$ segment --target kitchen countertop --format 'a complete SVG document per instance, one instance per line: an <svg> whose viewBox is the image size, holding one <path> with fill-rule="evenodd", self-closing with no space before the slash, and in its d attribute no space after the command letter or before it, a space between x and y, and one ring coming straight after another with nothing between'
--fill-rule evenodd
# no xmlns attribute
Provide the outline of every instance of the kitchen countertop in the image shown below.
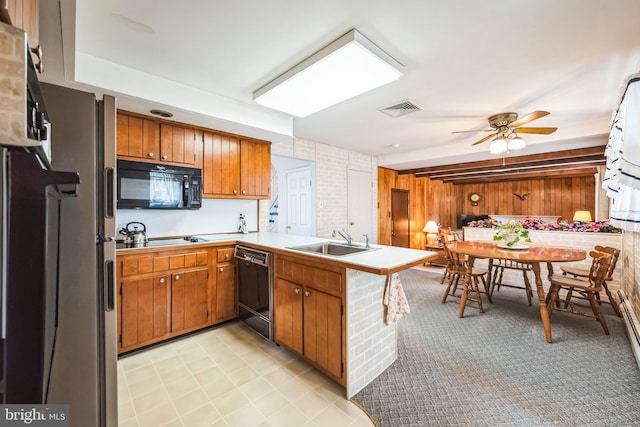
<svg viewBox="0 0 640 427"><path fill-rule="evenodd" d="M192 242L179 237L172 237L165 239L150 239L150 246L138 248L118 248L117 253L123 255L135 254L152 251L156 251L160 248L167 250L176 249L186 246L210 246L212 243L218 245L244 244L258 249L262 249L278 253L327 261L349 268L385 275L394 273L423 263L436 254L435 252L374 244L370 246L376 250L340 256L335 256L318 254L296 250L288 248L309 244L329 242L346 243L341 241L312 237L266 232L257 232L246 234L235 233L229 234L215 234L195 235L190 237L196 238L198 242ZM365 246L361 243L354 243L358 246Z"/></svg>

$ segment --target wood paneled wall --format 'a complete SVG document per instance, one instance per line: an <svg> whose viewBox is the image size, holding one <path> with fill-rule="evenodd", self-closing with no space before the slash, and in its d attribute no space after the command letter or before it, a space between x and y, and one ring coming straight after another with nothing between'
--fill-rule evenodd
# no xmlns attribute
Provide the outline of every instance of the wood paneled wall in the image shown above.
<svg viewBox="0 0 640 427"><path fill-rule="evenodd" d="M378 176L378 222L379 230L378 243L387 245L391 244L391 188L410 190L410 247L424 249L425 235L422 230L428 220L435 220L443 226L456 228L459 214L533 215L558 216L571 221L575 210L589 210L593 218L595 207L595 176L590 176L563 178L535 179L479 184L453 184L427 178L416 178L414 174L399 175L396 171L379 167ZM477 206L472 206L468 198L470 193L477 193L482 196ZM513 194L521 195L530 193L525 200L521 200Z"/></svg>
<svg viewBox="0 0 640 427"><path fill-rule="evenodd" d="M589 176L577 177L523 180L491 183L487 184L464 184L455 186L458 213L473 214L531 215L559 216L568 221L572 221L573 215L576 210L589 210L595 220L595 176ZM477 193L482 196L477 206L472 206L468 198L470 193ZM520 200L515 194L521 195L528 194L525 200Z"/></svg>
<svg viewBox="0 0 640 427"><path fill-rule="evenodd" d="M425 241L425 235L422 231L427 221L433 219L444 225L449 223L456 218L455 191L453 184L446 184L441 181L433 181L427 178L416 178L414 174L398 175L396 171L384 168L379 168L378 183L378 224L379 228L378 243L387 245L391 245L391 188L410 190L410 247L424 249Z"/></svg>

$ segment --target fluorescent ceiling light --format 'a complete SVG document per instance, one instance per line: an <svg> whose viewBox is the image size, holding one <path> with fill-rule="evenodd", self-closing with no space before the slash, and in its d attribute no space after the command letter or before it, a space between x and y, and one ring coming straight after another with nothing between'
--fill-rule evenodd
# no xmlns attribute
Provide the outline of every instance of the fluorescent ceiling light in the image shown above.
<svg viewBox="0 0 640 427"><path fill-rule="evenodd" d="M316 53L253 93L254 100L260 104L301 118L347 99L395 80L401 76L402 65L396 61L357 31L353 29Z"/></svg>

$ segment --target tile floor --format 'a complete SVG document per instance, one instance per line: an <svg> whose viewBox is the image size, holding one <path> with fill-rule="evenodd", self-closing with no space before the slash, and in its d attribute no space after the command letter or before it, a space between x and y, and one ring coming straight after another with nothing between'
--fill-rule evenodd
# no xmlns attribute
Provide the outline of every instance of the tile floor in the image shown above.
<svg viewBox="0 0 640 427"><path fill-rule="evenodd" d="M263 427L342 426L370 427L374 425L365 413L344 397L344 390L288 351L263 339L240 323L235 322L118 360L118 402L120 427L135 427L182 426L186 427L213 426L259 426Z"/></svg>

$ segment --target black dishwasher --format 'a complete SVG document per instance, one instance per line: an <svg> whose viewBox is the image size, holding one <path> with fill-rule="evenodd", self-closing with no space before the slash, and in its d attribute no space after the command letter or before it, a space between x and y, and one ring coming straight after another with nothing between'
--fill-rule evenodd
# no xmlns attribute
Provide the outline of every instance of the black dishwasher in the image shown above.
<svg viewBox="0 0 640 427"><path fill-rule="evenodd" d="M269 340L272 340L272 323L273 311L272 307L273 293L271 266L271 253L248 247L236 245L234 255L237 260L238 299L239 319L247 325Z"/></svg>

